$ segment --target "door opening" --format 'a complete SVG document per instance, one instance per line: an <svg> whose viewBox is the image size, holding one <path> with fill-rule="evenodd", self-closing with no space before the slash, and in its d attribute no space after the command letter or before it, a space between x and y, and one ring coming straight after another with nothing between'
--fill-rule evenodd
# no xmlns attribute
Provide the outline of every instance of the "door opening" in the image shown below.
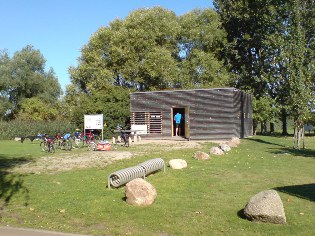
<svg viewBox="0 0 315 236"><path fill-rule="evenodd" d="M185 108L172 108L172 128L172 136L177 136L185 137ZM181 117L180 122L178 120L177 122L174 119L174 118L177 113L181 114ZM177 135L176 133L177 130Z"/></svg>

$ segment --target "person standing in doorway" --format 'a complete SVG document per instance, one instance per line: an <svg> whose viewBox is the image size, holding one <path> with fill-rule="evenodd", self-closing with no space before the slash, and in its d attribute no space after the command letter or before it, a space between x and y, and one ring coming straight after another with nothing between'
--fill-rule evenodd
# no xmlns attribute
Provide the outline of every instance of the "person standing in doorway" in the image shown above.
<svg viewBox="0 0 315 236"><path fill-rule="evenodd" d="M174 115L175 127L175 136L179 136L179 130L181 122L182 116L181 114L177 112L175 116Z"/></svg>

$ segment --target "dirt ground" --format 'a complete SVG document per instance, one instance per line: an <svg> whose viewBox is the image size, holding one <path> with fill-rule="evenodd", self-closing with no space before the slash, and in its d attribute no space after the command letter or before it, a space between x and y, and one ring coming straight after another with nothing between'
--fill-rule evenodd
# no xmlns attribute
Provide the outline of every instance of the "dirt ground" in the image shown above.
<svg viewBox="0 0 315 236"><path fill-rule="evenodd" d="M11 171L21 173L32 173L36 174L45 173L52 173L77 169L93 167L103 167L108 165L115 161L130 158L150 152L151 153L171 150L188 148L199 149L201 146L202 141L189 141L167 140L142 140L139 142L131 143L134 147L122 149L116 146L121 144L112 145L112 151L91 151L89 152L85 151L81 152L78 150L50 155L38 158L34 161L22 164L13 168Z"/></svg>

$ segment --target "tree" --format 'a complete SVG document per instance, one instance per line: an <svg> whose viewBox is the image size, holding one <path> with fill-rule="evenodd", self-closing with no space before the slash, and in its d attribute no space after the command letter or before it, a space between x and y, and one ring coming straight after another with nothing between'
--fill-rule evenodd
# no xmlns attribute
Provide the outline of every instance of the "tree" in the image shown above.
<svg viewBox="0 0 315 236"><path fill-rule="evenodd" d="M70 72L72 82L77 85L84 91L91 91L99 86L103 86L107 84L135 89L140 91L162 89L167 88L172 86L172 80L177 77L177 57L178 53L177 42L179 27L175 14L160 7L156 7L151 9L140 9L133 12L123 21L118 19L110 23L109 27L101 28L92 36L89 42L82 50L82 55L79 59L79 64L77 68L71 67Z"/></svg>
<svg viewBox="0 0 315 236"><path fill-rule="evenodd" d="M226 43L226 36L225 32L222 28L219 16L216 12L211 9L200 10L196 9L181 16L179 20L181 28L179 44L180 48L180 73L181 79L179 82L180 86L186 88L213 87L219 87L227 84L228 74L224 66L224 61L220 60L223 49Z"/></svg>
<svg viewBox="0 0 315 236"><path fill-rule="evenodd" d="M294 0L286 1L282 0L252 1L235 0L237 1L216 0L215 4L217 12L220 14L224 27L228 33L229 51L226 53L227 59L231 66L231 71L234 75L234 81L233 85L245 91L250 91L258 100L263 97L268 97L274 100L273 106L280 108L283 124L283 134L287 134L287 128L286 121L288 114L293 118L305 116L307 110L312 100L310 93L307 89L314 87L310 82L311 75L314 75L314 52L309 49L313 47L314 35L314 0L298 1ZM297 111L297 103L302 109ZM294 23L298 18L300 23Z"/></svg>
<svg viewBox="0 0 315 236"><path fill-rule="evenodd" d="M79 127L83 127L83 118L85 114L104 114L104 124L106 124L104 131L105 136L109 135L115 129L118 124L124 125L129 123L129 105L130 101L129 98L129 90L121 87L114 86L110 86L104 87L98 90L93 90L93 93L73 93L73 86L69 86L65 97L66 101L66 104L69 104L69 108L71 113L70 116L71 121Z"/></svg>
<svg viewBox="0 0 315 236"><path fill-rule="evenodd" d="M94 34L83 48L79 60L78 66L69 68L72 85L67 92L67 100L71 105L76 113L83 112L87 114L93 111L92 105L98 104L96 97L105 103L112 115L102 108L97 110L107 112L103 117L110 117L110 126L129 118L129 93L135 91L161 90L179 88L196 88L222 85L228 76L220 59L220 48L224 41L224 31L221 29L217 14L212 10L196 10L181 18L177 17L173 12L160 7L146 9L140 9L131 13L123 20L117 19L110 23L108 27L102 27ZM70 97L77 100L75 103ZM74 93L80 93L74 97ZM117 95L122 92L122 96ZM115 99L110 99L112 95ZM109 94L105 96L104 92Z"/></svg>
<svg viewBox="0 0 315 236"><path fill-rule="evenodd" d="M61 88L52 68L47 73L45 70L45 59L39 50L35 50L32 46L28 45L20 51L15 53L11 59L6 51L0 54L0 98L4 103L5 107L1 112L2 118L14 118L21 108L21 104L27 99L37 97L48 104L54 103L61 94Z"/></svg>
<svg viewBox="0 0 315 236"><path fill-rule="evenodd" d="M304 147L304 125L310 116L310 110L314 102L314 96L310 86L312 85L309 71L307 67L306 55L307 50L305 38L305 31L302 26L301 1L299 0L293 0L291 4L290 18L287 37L287 65L288 75L287 79L289 88L288 92L290 97L289 107L291 111L294 122L294 143L293 147L300 149L300 145L301 137L303 140L303 149Z"/></svg>
<svg viewBox="0 0 315 236"><path fill-rule="evenodd" d="M262 97L258 100L254 98L253 101L253 115L254 125L253 130L254 128L254 135L256 132L256 130L258 122L261 122L261 133L266 133L266 129L267 121L273 121L276 117L278 113L278 108L274 105L274 101L269 97Z"/></svg>
<svg viewBox="0 0 315 236"><path fill-rule="evenodd" d="M59 112L59 108L58 104L54 103L54 105L50 105L48 104L43 100L38 97L34 97L26 99L25 99L21 102L20 103L20 109L16 116L18 120L32 120L43 121L56 120L61 119Z"/></svg>

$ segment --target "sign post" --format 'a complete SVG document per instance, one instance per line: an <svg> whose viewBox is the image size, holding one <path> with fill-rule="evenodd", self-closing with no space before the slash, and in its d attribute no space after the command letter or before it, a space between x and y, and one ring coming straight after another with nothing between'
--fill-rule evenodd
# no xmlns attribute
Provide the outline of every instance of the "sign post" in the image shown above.
<svg viewBox="0 0 315 236"><path fill-rule="evenodd" d="M103 114L99 114L97 115L84 115L84 136L85 134L85 130L88 129L95 129L102 130L102 141L103 139Z"/></svg>

